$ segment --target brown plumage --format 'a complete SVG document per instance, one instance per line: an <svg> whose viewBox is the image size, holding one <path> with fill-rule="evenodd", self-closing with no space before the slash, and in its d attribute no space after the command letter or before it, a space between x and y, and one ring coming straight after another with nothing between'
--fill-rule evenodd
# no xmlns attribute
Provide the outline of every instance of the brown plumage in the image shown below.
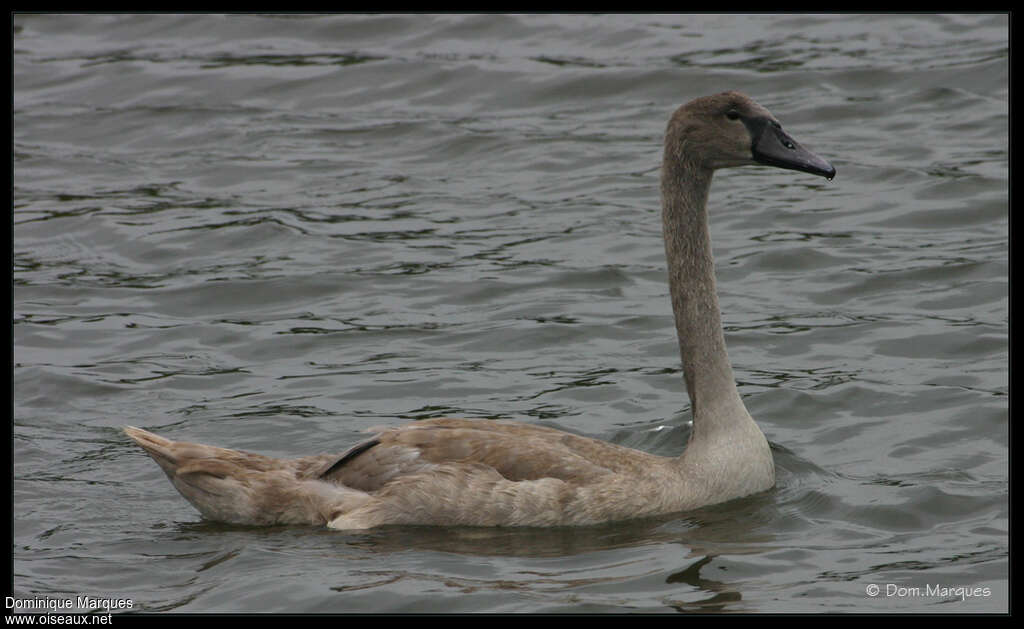
<svg viewBox="0 0 1024 629"><path fill-rule="evenodd" d="M209 519L242 524L307 523L348 530L388 524L507 526L583 525L687 510L763 491L774 485L774 469L768 442L740 400L726 351L715 285L706 203L713 172L719 168L762 163L833 178L835 171L830 164L798 145L768 111L741 93L729 92L694 100L675 111L667 128L662 175L663 222L671 297L687 388L693 411L693 433L680 457L662 457L545 427L518 423L444 418L379 430L373 437L343 453L282 460L244 452L169 440L131 426L124 431L154 458L184 497Z"/></svg>

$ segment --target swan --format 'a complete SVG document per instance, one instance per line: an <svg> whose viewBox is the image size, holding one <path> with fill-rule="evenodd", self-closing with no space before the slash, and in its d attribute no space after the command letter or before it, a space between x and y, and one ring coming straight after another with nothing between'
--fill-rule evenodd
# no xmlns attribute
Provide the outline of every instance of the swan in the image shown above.
<svg viewBox="0 0 1024 629"><path fill-rule="evenodd" d="M695 99L679 107L670 118L665 136L661 181L663 227L671 300L693 420L692 432L684 452L679 457L664 457L542 426L500 421L441 418L376 429L375 435L340 454L324 454L284 460L246 452L167 439L133 426L123 431L156 461L179 492L209 520L248 525L300 524L325 525L334 529L366 529L382 525L577 526L685 511L765 491L775 486L774 464L768 441L745 407L737 389L726 350L717 295L706 205L715 169L762 164L832 178L836 172L831 164L798 144L768 110L740 92L727 92Z"/></svg>

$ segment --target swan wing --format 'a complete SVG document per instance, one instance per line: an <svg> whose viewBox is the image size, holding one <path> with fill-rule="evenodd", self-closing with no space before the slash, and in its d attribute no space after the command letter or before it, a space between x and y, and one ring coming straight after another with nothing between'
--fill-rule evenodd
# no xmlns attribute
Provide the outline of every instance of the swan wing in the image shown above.
<svg viewBox="0 0 1024 629"><path fill-rule="evenodd" d="M438 465L484 466L510 481L527 481L551 478L574 484L588 484L608 474L639 474L659 457L620 446L546 427L509 422L444 418L423 421L384 430L338 457L319 474L321 479L372 492L401 476L420 473Z"/></svg>

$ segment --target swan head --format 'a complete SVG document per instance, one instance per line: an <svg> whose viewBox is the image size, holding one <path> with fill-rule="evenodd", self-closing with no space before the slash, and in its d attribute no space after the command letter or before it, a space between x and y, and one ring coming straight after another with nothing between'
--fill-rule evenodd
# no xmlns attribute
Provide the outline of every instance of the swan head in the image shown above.
<svg viewBox="0 0 1024 629"><path fill-rule="evenodd" d="M667 157L697 162L701 166L710 170L738 166L762 164L814 174L832 179L836 173L835 168L827 161L802 146L785 131L777 119L765 108L744 94L732 91L693 100L678 109L671 118L666 136L666 151Z"/></svg>

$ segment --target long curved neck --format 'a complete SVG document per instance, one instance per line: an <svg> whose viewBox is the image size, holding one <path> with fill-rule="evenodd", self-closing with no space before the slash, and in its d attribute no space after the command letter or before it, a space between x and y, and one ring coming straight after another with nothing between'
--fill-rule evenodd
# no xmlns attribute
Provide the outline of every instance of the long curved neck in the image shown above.
<svg viewBox="0 0 1024 629"><path fill-rule="evenodd" d="M687 161L685 157L667 149L662 174L663 225L671 298L686 384L693 411L694 424L691 440L750 419L739 396L726 349L716 288L714 266L706 207L713 171Z"/></svg>

